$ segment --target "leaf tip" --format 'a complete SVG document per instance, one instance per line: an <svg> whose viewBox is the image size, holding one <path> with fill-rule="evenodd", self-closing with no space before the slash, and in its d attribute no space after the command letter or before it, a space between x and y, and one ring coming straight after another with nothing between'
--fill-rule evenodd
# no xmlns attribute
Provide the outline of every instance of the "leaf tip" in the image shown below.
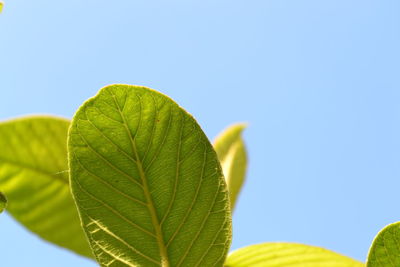
<svg viewBox="0 0 400 267"><path fill-rule="evenodd" d="M237 130L241 132L245 130L247 127L248 129L249 123L247 122L240 122L236 123L230 126L234 129L236 128Z"/></svg>
<svg viewBox="0 0 400 267"><path fill-rule="evenodd" d="M226 128L215 138L213 142L218 151L218 147L223 144L220 144L226 142L230 143L235 140L239 137L240 138L242 134L243 131L247 128L249 124L246 122L239 122L231 125Z"/></svg>

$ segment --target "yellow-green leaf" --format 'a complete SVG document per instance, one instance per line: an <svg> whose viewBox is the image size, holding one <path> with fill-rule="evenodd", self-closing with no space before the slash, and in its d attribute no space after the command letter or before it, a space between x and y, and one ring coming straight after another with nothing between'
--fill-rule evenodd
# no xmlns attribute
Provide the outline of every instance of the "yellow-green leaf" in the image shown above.
<svg viewBox="0 0 400 267"><path fill-rule="evenodd" d="M0 2L0 13L1 13L4 5L3 2Z"/></svg>
<svg viewBox="0 0 400 267"><path fill-rule="evenodd" d="M146 87L123 85L113 85L104 88L93 98L84 103L74 116L70 130L68 143L71 185L73 194L78 207L83 226L99 263L103 266L175 266L222 266L231 241L231 217L227 189L217 156L206 136L192 117L168 97Z"/></svg>
<svg viewBox="0 0 400 267"><path fill-rule="evenodd" d="M26 227L44 239L88 257L93 257L90 248L80 224L76 207L71 196L69 187L66 144L69 121L59 118L39 116L35 117L27 117L0 123L0 191L4 192L8 199L7 211L18 221Z"/></svg>
<svg viewBox="0 0 400 267"><path fill-rule="evenodd" d="M247 155L244 142L242 138L242 133L246 126L245 124L235 124L228 128L224 131L215 139L214 143L214 147L216 151L222 166L224 175L228 186L230 198L231 206L232 210L233 209L245 179L247 164Z"/></svg>
<svg viewBox="0 0 400 267"><path fill-rule="evenodd" d="M367 267L400 267L400 221L389 225L382 229L375 238L370 249L368 256L367 263Z"/></svg>
<svg viewBox="0 0 400 267"><path fill-rule="evenodd" d="M230 254L226 262L225 267L362 267L366 265L350 258L322 248L294 243L263 243L242 248Z"/></svg>

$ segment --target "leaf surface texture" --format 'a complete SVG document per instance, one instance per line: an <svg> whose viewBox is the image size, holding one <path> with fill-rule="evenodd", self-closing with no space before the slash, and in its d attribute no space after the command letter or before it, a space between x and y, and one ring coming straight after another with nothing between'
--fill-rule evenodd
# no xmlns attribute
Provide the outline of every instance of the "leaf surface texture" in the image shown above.
<svg viewBox="0 0 400 267"><path fill-rule="evenodd" d="M389 225L382 229L375 238L370 249L367 262L367 267L396 267L400 266L400 221Z"/></svg>
<svg viewBox="0 0 400 267"><path fill-rule="evenodd" d="M0 191L4 192L8 199L7 211L19 222L44 239L71 250L86 257L93 257L87 240L81 227L76 207L70 193L67 162L67 136L69 121L59 118L39 116L35 117L27 117L0 123Z"/></svg>
<svg viewBox="0 0 400 267"><path fill-rule="evenodd" d="M208 140L194 119L168 97L145 87L122 85L112 85L102 89L95 97L87 101L75 114L69 135L69 154L72 191L79 209L83 225L98 261L103 266L222 266L230 243L231 235L231 221L227 189L216 154Z"/></svg>

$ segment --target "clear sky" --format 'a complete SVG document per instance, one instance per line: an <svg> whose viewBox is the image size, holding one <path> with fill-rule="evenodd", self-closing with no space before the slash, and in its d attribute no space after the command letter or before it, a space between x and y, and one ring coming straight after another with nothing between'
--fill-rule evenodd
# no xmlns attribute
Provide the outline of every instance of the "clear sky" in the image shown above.
<svg viewBox="0 0 400 267"><path fill-rule="evenodd" d="M151 0L144 1L128 0L105 1L101 0L37 0L33 1L7 0L0 21L0 119L35 113L47 113L71 117L82 102L93 95L103 86L112 83L123 83L143 85L156 89L170 96L195 116L210 139L229 124L239 121L250 122L245 134L250 160L248 178L234 215L234 236L232 249L256 243L271 241L291 241L321 246L364 261L373 236L385 225L400 220L400 50L400 1L396 0ZM89 267L95 264L69 252L45 243L22 228L4 213L0 218L0 237L1 265L9 267Z"/></svg>

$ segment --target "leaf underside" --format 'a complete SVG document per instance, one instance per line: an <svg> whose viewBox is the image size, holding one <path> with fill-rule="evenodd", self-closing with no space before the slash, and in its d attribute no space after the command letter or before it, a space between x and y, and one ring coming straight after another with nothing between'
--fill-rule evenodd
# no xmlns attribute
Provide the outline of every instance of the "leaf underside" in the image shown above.
<svg viewBox="0 0 400 267"><path fill-rule="evenodd" d="M103 88L94 98L87 101L74 116L68 140L72 191L77 204L84 228L99 263L104 266L222 266L230 244L231 236L231 221L227 189L216 154L208 140L194 119L174 102L166 96L144 87L124 85L114 85Z"/></svg>
<svg viewBox="0 0 400 267"><path fill-rule="evenodd" d="M66 142L69 124L67 120L51 117L38 116L23 118L0 123L0 191L4 192L8 199L7 211L18 221L26 227L44 239L71 250L86 257L93 257L90 248L80 224L78 214L69 189Z"/></svg>
<svg viewBox="0 0 400 267"><path fill-rule="evenodd" d="M378 234L374 240L370 249L368 256L367 263L367 267L396 267L400 266L400 221L389 225L382 229Z"/></svg>
<svg viewBox="0 0 400 267"><path fill-rule="evenodd" d="M241 135L246 126L245 124L236 124L231 126L224 131L215 139L214 143L214 147L216 151L222 166L224 174L228 187L231 205L231 209L233 209L237 200L239 194L245 179L246 172L247 166L247 155L244 142Z"/></svg>
<svg viewBox="0 0 400 267"><path fill-rule="evenodd" d="M224 267L361 267L366 265L362 263L347 257L325 249L317 247L293 243L264 243L246 247L233 252L229 255Z"/></svg>

